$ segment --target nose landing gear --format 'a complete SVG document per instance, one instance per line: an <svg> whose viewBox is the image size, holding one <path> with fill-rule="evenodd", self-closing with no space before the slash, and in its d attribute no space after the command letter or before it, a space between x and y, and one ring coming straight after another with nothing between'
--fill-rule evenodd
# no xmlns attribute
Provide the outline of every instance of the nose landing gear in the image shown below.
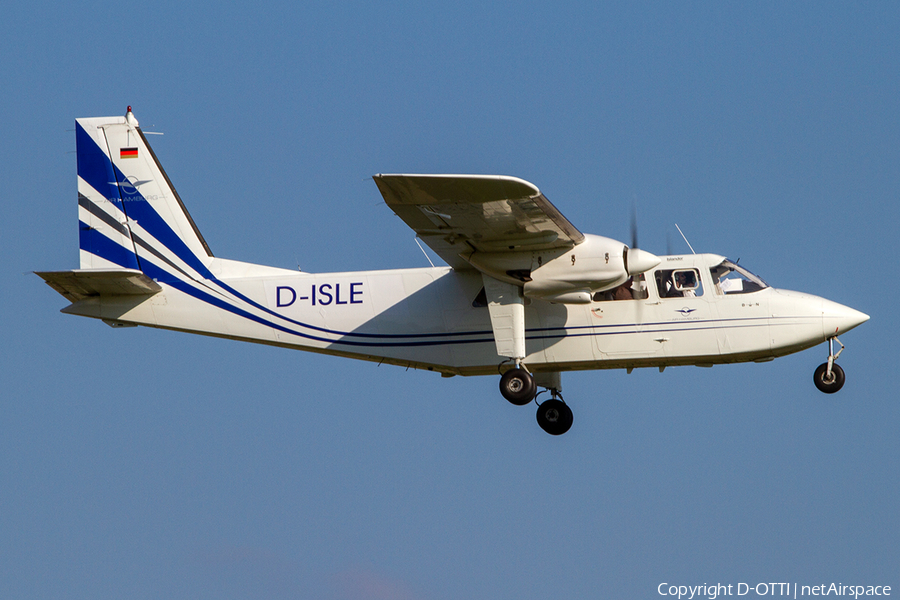
<svg viewBox="0 0 900 600"><path fill-rule="evenodd" d="M843 369L838 365L835 362L845 347L836 337L829 338L829 356L827 361L819 366L814 373L814 383L819 390L825 393L835 393L841 389L845 381L845 375ZM834 341L837 341L841 348L835 355L834 351Z"/></svg>
<svg viewBox="0 0 900 600"><path fill-rule="evenodd" d="M519 406L527 405L536 398L539 385L551 393L551 398L538 404L536 419L539 425L544 431L552 435L561 435L569 430L573 422L573 414L562 398L560 391L561 387L559 373L538 373L539 384L534 377L519 363L513 368L507 370L502 376L500 382L500 390L503 397L513 404Z"/></svg>

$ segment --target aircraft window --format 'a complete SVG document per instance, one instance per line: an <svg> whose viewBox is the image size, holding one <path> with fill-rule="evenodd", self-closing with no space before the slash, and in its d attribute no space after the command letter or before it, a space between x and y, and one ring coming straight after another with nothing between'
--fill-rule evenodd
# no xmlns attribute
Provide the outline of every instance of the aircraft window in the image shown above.
<svg viewBox="0 0 900 600"><path fill-rule="evenodd" d="M645 278L643 272L629 279L618 287L606 291L598 292L593 295L593 301L606 301L621 300L646 299L649 295Z"/></svg>
<svg viewBox="0 0 900 600"><path fill-rule="evenodd" d="M660 298L671 298L698 297L703 295L703 291L698 270L692 269L660 270L655 273L656 283Z"/></svg>
<svg viewBox="0 0 900 600"><path fill-rule="evenodd" d="M757 276L746 269L727 259L718 265L710 269L713 280L719 293L728 294L740 294L751 293L769 287L767 283Z"/></svg>

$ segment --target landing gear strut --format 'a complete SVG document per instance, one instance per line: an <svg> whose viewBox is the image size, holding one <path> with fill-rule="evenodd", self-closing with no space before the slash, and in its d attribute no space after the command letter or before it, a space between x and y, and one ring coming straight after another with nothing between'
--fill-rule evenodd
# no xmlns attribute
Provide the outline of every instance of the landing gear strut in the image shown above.
<svg viewBox="0 0 900 600"><path fill-rule="evenodd" d="M827 362L823 363L815 370L814 377L814 383L819 390L825 393L834 393L840 390L845 381L845 375L843 369L835 363L836 360L845 347L840 342L836 336L829 339L829 356ZM834 341L837 341L841 348L835 355L834 351Z"/></svg>

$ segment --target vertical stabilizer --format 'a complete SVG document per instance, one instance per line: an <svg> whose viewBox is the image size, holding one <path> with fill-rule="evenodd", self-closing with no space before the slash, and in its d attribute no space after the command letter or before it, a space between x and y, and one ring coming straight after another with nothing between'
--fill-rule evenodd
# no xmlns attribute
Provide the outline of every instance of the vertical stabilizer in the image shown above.
<svg viewBox="0 0 900 600"><path fill-rule="evenodd" d="M81 263L81 269L122 267L140 269L154 279L165 281L179 273L204 278L209 276L208 266L212 254L155 156L129 107L126 117L87 118L76 120Z"/></svg>

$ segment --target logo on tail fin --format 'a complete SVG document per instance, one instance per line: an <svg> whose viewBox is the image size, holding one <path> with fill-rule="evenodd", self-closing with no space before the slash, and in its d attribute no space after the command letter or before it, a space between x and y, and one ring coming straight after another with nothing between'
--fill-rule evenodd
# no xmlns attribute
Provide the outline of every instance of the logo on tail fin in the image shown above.
<svg viewBox="0 0 900 600"><path fill-rule="evenodd" d="M144 184L148 183L153 180L139 180L133 176L128 176L121 182L107 182L111 185L119 187L123 193L130 196L138 194L138 187Z"/></svg>

